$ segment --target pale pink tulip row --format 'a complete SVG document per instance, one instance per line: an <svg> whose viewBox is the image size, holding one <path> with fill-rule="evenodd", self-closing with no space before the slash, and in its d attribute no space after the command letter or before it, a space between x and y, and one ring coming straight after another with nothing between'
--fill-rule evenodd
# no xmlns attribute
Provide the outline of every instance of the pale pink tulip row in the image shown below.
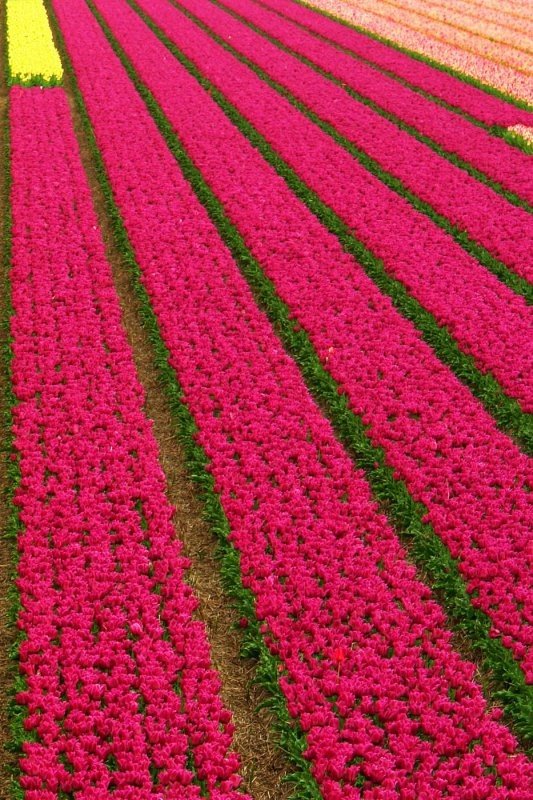
<svg viewBox="0 0 533 800"><path fill-rule="evenodd" d="M502 3L496 6L492 6L487 3L470 2L470 0L431 0L425 3L425 8L428 14L437 14L444 19L452 18L464 27L474 30L483 22L495 31L496 35L511 31L521 33L522 37L519 42L520 46L524 46L524 36L533 36L533 20L530 15L522 16L513 13Z"/></svg>
<svg viewBox="0 0 533 800"><path fill-rule="evenodd" d="M520 24L522 20L531 18L529 0L463 0L464 7L475 9L477 14L481 14L485 11L489 11L491 15L498 12L505 16L505 18L513 21L516 20L516 24ZM447 5L452 6L456 5L460 0L440 0L441 2L445 1Z"/></svg>
<svg viewBox="0 0 533 800"><path fill-rule="evenodd" d="M74 133L67 97L62 89L13 88L10 93L13 264L11 277L14 314L11 326L13 340L14 442L20 461L20 483L14 500L20 509L18 583L21 606L18 624L24 634L18 661L27 686L17 699L25 708L24 728L30 736L23 746L20 783L25 800L50 800L74 796L88 800L200 800L206 789L213 800L247 800L239 791L238 758L230 749L233 730L229 713L220 700L220 677L212 670L204 625L193 618L197 603L183 576L188 564L175 533L151 423L143 413L144 396L122 325L120 309Z"/></svg>
<svg viewBox="0 0 533 800"><path fill-rule="evenodd" d="M455 42L447 42L431 38L427 33L407 27L398 20L384 17L364 8L359 8L343 0L309 0L309 5L327 12L413 51L498 89L528 103L533 103L533 83L530 76L506 64L485 57L482 53L470 52Z"/></svg>
<svg viewBox="0 0 533 800"><path fill-rule="evenodd" d="M452 650L442 612L416 577L386 520L378 514L361 473L354 468L306 390L296 365L288 358L204 210L183 177L158 130L83 0L53 0L108 174L187 403L198 425L198 440L204 448L231 527L231 538L240 552L243 583L252 590L266 643L280 659L280 682L290 710L307 734L307 755L324 800L395 797L400 788L404 797L437 800L446 790L452 798L465 790L474 798L525 800L533 782L533 773L494 710L488 712L472 676L474 669ZM98 4L119 25L129 10L124 3Z"/></svg>
<svg viewBox="0 0 533 800"><path fill-rule="evenodd" d="M484 15L460 0L456 2L426 2L422 4L417 0L405 0L404 8L428 19L443 23L444 35L446 31L446 26L461 29L477 37L506 45L519 51L533 52L533 19L522 20L520 25L506 14L495 10ZM394 5L398 6L397 0L394 0Z"/></svg>
<svg viewBox="0 0 533 800"><path fill-rule="evenodd" d="M334 126L336 130L373 158L384 169L401 180L408 189L461 229L466 231L509 267L527 279L533 280L533 218L527 211L512 205L494 191L460 169L366 106L354 100L342 89L276 46L212 3L205 0L182 0L182 4L213 31L264 71L320 117ZM251 5L239 0L226 0L226 4L240 13Z"/></svg>

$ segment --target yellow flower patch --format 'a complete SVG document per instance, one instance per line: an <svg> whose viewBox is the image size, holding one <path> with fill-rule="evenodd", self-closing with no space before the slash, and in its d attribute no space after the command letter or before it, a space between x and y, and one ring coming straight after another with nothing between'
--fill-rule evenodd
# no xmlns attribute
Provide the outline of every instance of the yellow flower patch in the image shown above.
<svg viewBox="0 0 533 800"><path fill-rule="evenodd" d="M61 61L53 40L48 18L42 0L7 0L7 28L9 69L11 82L15 83L44 85L60 83L63 73Z"/></svg>

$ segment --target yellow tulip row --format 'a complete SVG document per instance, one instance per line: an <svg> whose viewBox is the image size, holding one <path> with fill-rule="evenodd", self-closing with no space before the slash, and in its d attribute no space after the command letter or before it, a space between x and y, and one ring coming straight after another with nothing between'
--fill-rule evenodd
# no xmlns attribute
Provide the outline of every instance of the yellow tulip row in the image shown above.
<svg viewBox="0 0 533 800"><path fill-rule="evenodd" d="M42 0L7 0L7 28L9 69L11 82L15 83L45 85L55 84L61 81L63 73L60 57L54 43L46 11Z"/></svg>

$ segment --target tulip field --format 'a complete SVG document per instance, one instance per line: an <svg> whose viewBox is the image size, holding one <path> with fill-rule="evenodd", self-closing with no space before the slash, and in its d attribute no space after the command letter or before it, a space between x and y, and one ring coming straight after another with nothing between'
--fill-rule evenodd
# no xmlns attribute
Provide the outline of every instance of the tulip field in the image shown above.
<svg viewBox="0 0 533 800"><path fill-rule="evenodd" d="M2 37L0 188L2 226L1 520L0 684L6 712L0 719L0 799L45 800L529 800L533 797L533 18L528 0L112 0L7 0L0 14Z"/></svg>

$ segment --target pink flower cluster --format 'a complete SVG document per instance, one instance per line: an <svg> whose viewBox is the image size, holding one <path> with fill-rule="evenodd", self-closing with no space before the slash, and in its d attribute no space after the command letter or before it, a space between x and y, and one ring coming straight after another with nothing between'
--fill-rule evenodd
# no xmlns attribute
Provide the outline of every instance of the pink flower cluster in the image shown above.
<svg viewBox="0 0 533 800"><path fill-rule="evenodd" d="M295 51L305 56L351 88L373 101L432 139L446 151L456 155L506 188L533 203L533 180L528 156L460 116L435 103L357 60L327 42L321 40L284 18L257 5L249 0L224 0L224 4L236 8L248 19Z"/></svg>
<svg viewBox="0 0 533 800"><path fill-rule="evenodd" d="M471 354L483 371L491 371L508 394L518 399L525 410L533 410L533 341L531 337L532 310L523 299L499 281L433 222L371 174L345 150L282 97L171 5L160 0L139 0L139 4L178 46L251 123L310 188L337 213L371 251L382 260L388 272L403 283L411 294L434 315L440 325L446 325L464 352Z"/></svg>
<svg viewBox="0 0 533 800"><path fill-rule="evenodd" d="M25 728L36 736L23 745L21 786L26 800L52 800L69 795L90 800L112 797L118 800L194 800L204 796L201 780L214 800L245 800L239 791L238 756L230 750L233 726L220 697L220 679L211 667L204 625L193 618L197 603L183 577L188 564L176 539L151 424L142 412L144 397L121 322L120 309L76 143L67 98L62 89L14 89L10 93L13 232L13 386L18 403L14 410L14 438L20 457L21 482L15 497L23 527L19 540L18 586L21 600L19 626L26 636L20 647L20 668L27 684L17 699L26 707Z"/></svg>
<svg viewBox="0 0 533 800"><path fill-rule="evenodd" d="M526 125L533 125L533 114L472 86L446 73L434 68L366 35L328 18L291 0L262 0L262 5L274 9L288 19L292 20L320 37L331 41L350 51L357 57L363 58L381 68L392 72L400 78L415 87L425 91L467 113L488 125L498 124L505 127L520 122ZM489 3L483 2L483 14ZM497 0L497 7L501 8L501 3ZM314 6L319 6L319 2L314 2Z"/></svg>
<svg viewBox="0 0 533 800"><path fill-rule="evenodd" d="M430 519L454 555L461 558L461 567L481 605L533 678L533 641L528 615L533 597L531 578L533 552L528 548L533 509L524 486L516 485L516 475L531 476L530 461L501 433L464 386L440 362L409 323L392 306L353 259L343 251L337 239L322 226L228 119L193 77L175 60L167 60L165 48L134 13L116 0L94 0L131 60L135 69L168 116L183 143L299 323L309 332L320 358L348 394L353 408L369 424L373 440L384 448L389 459L417 498L427 505ZM335 264L335 280L331 281L331 264ZM465 441L469 443L468 459L465 455ZM192 41L187 30L182 35Z"/></svg>
<svg viewBox="0 0 533 800"><path fill-rule="evenodd" d="M293 57L280 50L246 26L205 0L181 0L183 4L214 31L265 71L317 114L378 162L383 168L402 181L406 187L482 245L526 279L533 280L533 218L524 210L512 205L501 196L440 156L405 132L364 105L356 102L341 89ZM226 0L226 4L240 13L250 8L250 3L242 0Z"/></svg>
<svg viewBox="0 0 533 800"><path fill-rule="evenodd" d="M494 710L488 711L473 677L473 667L453 652L442 612L415 575L386 520L377 513L367 485L333 435L332 430L308 394L295 364L288 358L207 215L183 177L147 111L83 0L53 0L106 167L174 366L199 429L198 438L210 458L211 469L241 555L243 582L253 591L265 638L280 660L280 683L291 711L306 732L309 745L307 754L325 800L420 798L460 797L525 800L533 786L533 772ZM113 22L135 24L126 2L98 3Z"/></svg>

